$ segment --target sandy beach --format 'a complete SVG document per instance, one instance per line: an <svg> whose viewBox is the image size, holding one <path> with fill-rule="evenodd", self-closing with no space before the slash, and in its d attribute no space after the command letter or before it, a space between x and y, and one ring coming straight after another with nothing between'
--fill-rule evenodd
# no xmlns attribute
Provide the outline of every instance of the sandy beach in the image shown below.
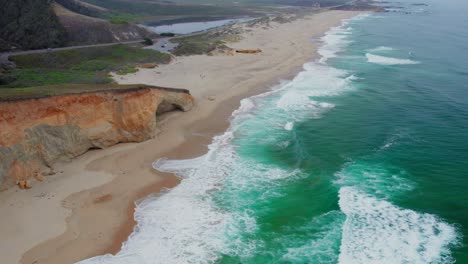
<svg viewBox="0 0 468 264"><path fill-rule="evenodd" d="M189 89L196 99L195 109L185 113L177 112L166 114L158 121L159 132L154 139L140 143L120 144L104 150L92 150L70 162L56 165L57 174L46 177L45 181L29 190L10 189L0 193L0 211L2 215L0 222L0 253L3 263L71 263L94 256L109 253L116 253L134 227L133 210L135 201L148 195L177 185L179 179L173 175L156 172L151 166L151 162L164 157L175 159L194 157L204 153L213 136L224 131L229 124L229 116L239 105L240 99L268 90L282 80L288 80L299 71L304 63L316 58L321 36L330 28L339 25L342 20L359 14L352 11L327 11L294 20L287 23L272 23L268 26L245 28L240 41L226 44L233 49L262 49L260 54L212 55L199 55L175 58L170 64L151 69L142 69L134 74L113 77L121 84L139 83Z"/></svg>

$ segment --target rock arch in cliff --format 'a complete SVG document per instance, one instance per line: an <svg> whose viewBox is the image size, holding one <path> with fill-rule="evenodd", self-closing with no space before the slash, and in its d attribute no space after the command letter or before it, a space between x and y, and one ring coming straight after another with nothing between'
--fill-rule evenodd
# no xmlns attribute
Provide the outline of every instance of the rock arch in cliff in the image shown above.
<svg viewBox="0 0 468 264"><path fill-rule="evenodd" d="M169 112L177 110L179 111L183 111L183 106L167 100L163 100L158 106L155 115L156 113L156 116Z"/></svg>

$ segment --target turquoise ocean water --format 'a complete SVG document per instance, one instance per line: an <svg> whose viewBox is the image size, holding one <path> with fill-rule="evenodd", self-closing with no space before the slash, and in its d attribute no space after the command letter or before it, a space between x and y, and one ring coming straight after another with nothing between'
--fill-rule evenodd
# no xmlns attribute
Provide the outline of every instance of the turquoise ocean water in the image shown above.
<svg viewBox="0 0 468 264"><path fill-rule="evenodd" d="M100 256L81 263L412 263L468 263L467 237L468 233L468 1L450 1L410 2L399 2L393 12L362 15L344 22L342 26L332 29L323 37L319 60L305 64L303 70L293 80L282 83L269 92L243 100L240 108L233 113L230 127L227 132L214 138L207 155L192 160L159 160L154 163L155 169L176 173L183 178L182 183L168 192L148 198L139 203L135 215L139 225L117 256Z"/></svg>

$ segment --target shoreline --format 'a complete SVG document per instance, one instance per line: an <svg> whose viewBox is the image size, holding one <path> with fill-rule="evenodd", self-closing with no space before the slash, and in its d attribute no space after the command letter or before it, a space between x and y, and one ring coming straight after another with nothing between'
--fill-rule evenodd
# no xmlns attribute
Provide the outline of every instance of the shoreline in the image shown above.
<svg viewBox="0 0 468 264"><path fill-rule="evenodd" d="M162 154L161 157L173 159L169 157L179 157L176 159L186 159L195 158L205 154L208 150L207 146L212 142L213 136L220 134L226 131L230 124L230 119L232 112L236 110L240 105L240 100L268 91L264 88L260 89L256 89L245 94L243 94L227 99L227 103L233 106L228 108L223 109L224 111L212 113L201 121L203 123L209 123L209 120L214 119L227 121L210 128L209 136L207 136L201 139L196 135L192 135L193 139L187 138L184 142L180 144L174 149ZM136 202L140 199L147 197L152 194L158 194L166 188L171 188L176 186L177 184L169 187L167 186L162 186L158 183L148 186L138 191L137 200L133 201L128 208L128 218L126 222L114 237L112 245L105 251L101 255L110 253L114 255L119 251L123 243L126 241L136 225L136 222L134 218L134 211L136 207ZM167 180L172 180L179 183L180 179L172 173L164 173L157 171L158 174L167 174ZM187 153L186 150L191 147L192 140L195 140L203 144Z"/></svg>
<svg viewBox="0 0 468 264"><path fill-rule="evenodd" d="M238 108L241 99L263 92L278 84L280 80L291 79L301 70L303 64L317 58L318 44L310 39L320 37L332 27L339 25L343 19L350 18L363 12L341 11L327 11L284 24L279 24L275 29L254 28L256 34L245 32L243 41L227 44L236 48L253 48L260 46L265 54L258 55L214 56L199 55L178 58L170 64L118 78L118 83L130 83L140 79L145 84L168 85L175 87L185 87L191 90L197 101L195 108L187 113L167 113L158 124L160 131L155 139L140 143L132 143L122 144L103 150L89 152L70 163L57 166L62 175L48 177L45 183L27 192L9 190L8 194L0 194L0 198L7 197L11 200L22 194L24 199L35 197L35 193L50 189L48 181L63 184L77 178L78 173L90 175L93 186L77 187L62 199L56 197L60 209L54 208L62 217L55 217L50 225L55 230L44 230L41 235L19 234L25 236L8 248L0 247L6 251L16 246L22 246L21 253L23 263L69 263L98 255L118 252L122 244L133 230L135 223L133 212L136 200L177 185L179 179L173 175L154 171L151 166L152 162L161 157L172 159L184 159L203 155L214 135L224 132L228 126L231 113ZM275 46L268 42L268 33L272 37L288 28L296 35L290 38L282 36L283 42ZM299 22L305 27L308 23L316 27L309 32L302 32L304 27L297 29ZM280 49L288 41L293 42L287 51L270 52L276 48ZM225 66L231 58L240 58L232 64ZM29 244L25 246L21 242L29 238ZM2 202L0 206L2 212L5 207ZM36 206L33 201L28 208ZM203 77L205 72L211 76ZM57 229L54 223L62 227ZM213 95L214 101L210 100Z"/></svg>

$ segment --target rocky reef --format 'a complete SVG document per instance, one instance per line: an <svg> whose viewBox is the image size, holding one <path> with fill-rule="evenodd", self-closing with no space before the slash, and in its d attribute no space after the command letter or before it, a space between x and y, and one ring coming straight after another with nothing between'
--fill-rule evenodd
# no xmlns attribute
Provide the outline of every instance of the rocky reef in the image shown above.
<svg viewBox="0 0 468 264"><path fill-rule="evenodd" d="M157 114L178 109L184 111L190 110L193 105L193 98L187 90L163 88L148 86L139 86L135 88L107 90L47 97L25 98L12 99L0 101L0 190L10 187L17 183L21 187L28 187L31 177L35 177L40 181L40 172L52 171L54 163L60 160L69 160L93 148L105 148L121 142L140 142L154 137L156 133Z"/></svg>

